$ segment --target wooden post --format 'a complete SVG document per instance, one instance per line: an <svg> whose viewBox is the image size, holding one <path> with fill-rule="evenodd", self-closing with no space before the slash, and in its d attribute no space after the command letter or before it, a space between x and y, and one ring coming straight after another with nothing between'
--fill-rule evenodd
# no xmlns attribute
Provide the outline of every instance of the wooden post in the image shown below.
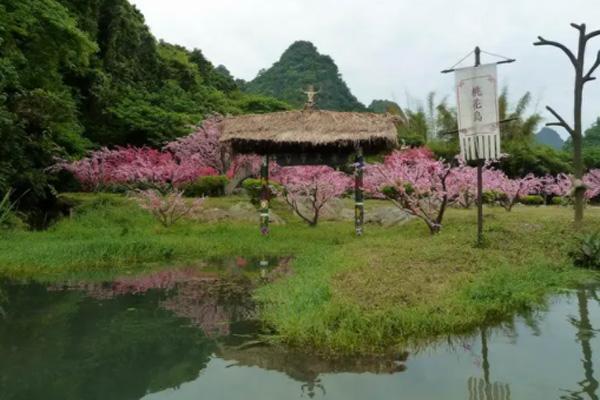
<svg viewBox="0 0 600 400"><path fill-rule="evenodd" d="M260 230L262 235L267 236L269 233L269 202L270 198L269 179L269 155L264 155L261 168L261 189L260 212Z"/></svg>
<svg viewBox="0 0 600 400"><path fill-rule="evenodd" d="M477 165L477 245L481 246L483 243L483 179L482 173L484 161L482 157L482 149L476 148L477 158L478 156ZM480 57L481 51L479 47L477 46L474 51L475 57L475 68L481 65ZM477 140L476 143L480 143Z"/></svg>
<svg viewBox="0 0 600 400"><path fill-rule="evenodd" d="M362 236L363 232L364 216L364 202L363 185L364 163L364 159L362 149L358 147L355 165L355 232L357 236Z"/></svg>

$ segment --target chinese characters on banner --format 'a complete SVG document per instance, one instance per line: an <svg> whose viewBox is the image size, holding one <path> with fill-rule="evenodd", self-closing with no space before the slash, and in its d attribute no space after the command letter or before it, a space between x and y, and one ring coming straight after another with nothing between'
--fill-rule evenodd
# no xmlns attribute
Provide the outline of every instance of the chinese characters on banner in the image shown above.
<svg viewBox="0 0 600 400"><path fill-rule="evenodd" d="M490 64L477 67L462 68L455 71L457 97L459 136L461 154L466 160L497 159L500 154L500 137L497 96L497 81L496 64Z"/></svg>

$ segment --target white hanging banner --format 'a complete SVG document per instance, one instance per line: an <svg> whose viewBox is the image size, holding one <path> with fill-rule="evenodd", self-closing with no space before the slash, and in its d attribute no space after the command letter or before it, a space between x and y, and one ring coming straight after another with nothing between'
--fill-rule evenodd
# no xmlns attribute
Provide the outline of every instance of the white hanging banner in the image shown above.
<svg viewBox="0 0 600 400"><path fill-rule="evenodd" d="M461 154L466 160L497 159L500 155L500 136L497 94L497 71L496 64L488 64L481 66L457 69L455 73L458 114L459 138Z"/></svg>

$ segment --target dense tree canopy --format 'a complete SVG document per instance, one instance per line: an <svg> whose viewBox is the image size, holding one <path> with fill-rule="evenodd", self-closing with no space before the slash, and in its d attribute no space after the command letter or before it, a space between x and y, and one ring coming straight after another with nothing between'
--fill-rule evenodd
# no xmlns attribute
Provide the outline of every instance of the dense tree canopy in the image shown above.
<svg viewBox="0 0 600 400"><path fill-rule="evenodd" d="M313 85L320 92L316 98L316 106L321 109L344 111L365 111L365 106L357 100L343 80L337 66L330 56L320 54L317 49L311 42L303 41L296 41L282 55L280 59L270 69L261 71L255 79L245 85L245 91L274 97L287 102L296 107L302 107L306 101L306 96L303 92L309 85Z"/></svg>
<svg viewBox="0 0 600 400"><path fill-rule="evenodd" d="M256 113L287 109L287 104L272 98L242 93L226 68L213 66L198 49L190 51L180 46L157 41L146 26L142 14L126 0L0 0L0 195L12 188L17 197L27 193L21 200L21 207L40 209L44 201L52 201L52 186L58 182L45 170L59 158L79 157L89 148L129 144L159 146L167 141L190 132L192 127L210 113L236 114L248 112Z"/></svg>

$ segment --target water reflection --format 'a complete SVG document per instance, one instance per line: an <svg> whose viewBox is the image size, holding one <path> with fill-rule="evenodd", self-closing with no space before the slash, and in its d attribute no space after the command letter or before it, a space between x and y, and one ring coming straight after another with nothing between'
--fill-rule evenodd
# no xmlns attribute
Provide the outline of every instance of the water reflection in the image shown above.
<svg viewBox="0 0 600 400"><path fill-rule="evenodd" d="M598 369L600 348L597 323L600 319L600 303L596 290L585 288L552 302L548 311L519 317L496 327L484 327L469 337L452 338L447 344L438 343L416 352L373 357L329 359L315 356L305 349L291 349L281 346L267 346L257 334L251 290L261 282L261 263L237 259L220 265L225 274L188 269L162 271L139 277L124 277L108 283L89 283L71 282L55 285L0 283L0 396L1 400L72 399L158 400L177 399L296 399L300 398L355 399L449 399L490 400L527 399L599 399ZM264 278L271 281L292 272L286 262L270 261Z"/></svg>
<svg viewBox="0 0 600 400"><path fill-rule="evenodd" d="M591 340L595 337L598 331L593 328L590 320L588 302L591 299L600 303L595 289L589 288L587 289L582 289L577 292L578 318L574 317L569 318L571 324L576 328L576 341L580 344L582 357L581 361L584 374L584 379L578 382L579 390L565 390L568 394L561 396L562 399L577 400L587 399L598 400L599 392L598 393L599 384L598 379L594 378L593 352L591 344Z"/></svg>
<svg viewBox="0 0 600 400"><path fill-rule="evenodd" d="M483 378L473 377L469 377L467 382L468 394L468 400L510 400L510 387L508 383L494 382L490 382L490 367L488 343L487 332L486 328L480 328L481 348L481 355L482 361L481 366L484 376Z"/></svg>

